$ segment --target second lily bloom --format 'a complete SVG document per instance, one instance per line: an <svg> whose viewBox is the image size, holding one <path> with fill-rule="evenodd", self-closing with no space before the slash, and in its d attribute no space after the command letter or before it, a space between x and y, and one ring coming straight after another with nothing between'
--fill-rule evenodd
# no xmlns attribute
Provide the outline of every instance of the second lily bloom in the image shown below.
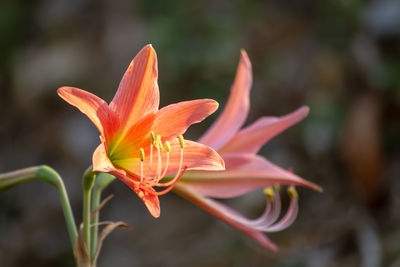
<svg viewBox="0 0 400 267"><path fill-rule="evenodd" d="M308 107L302 107L286 116L278 117L263 117L246 127L241 129L247 117L250 105L249 96L252 83L252 76L251 63L246 53L243 49L236 75L227 104L221 114L208 131L198 141L217 150L226 163L226 171L187 171L175 187L174 191L257 241L262 245L273 250L277 249L276 245L269 240L262 232L272 232L281 230L289 226L296 218L298 206L297 195L293 185L306 186L319 191L320 187L299 177L294 174L275 165L257 154L261 147L272 138L304 118L309 112ZM226 199L242 195L259 188L265 188L264 192L267 200L265 211L258 219L252 220L246 218L236 211L213 199L217 198ZM278 187L275 185L289 185L288 191L291 201L286 215L279 220L281 205Z"/></svg>

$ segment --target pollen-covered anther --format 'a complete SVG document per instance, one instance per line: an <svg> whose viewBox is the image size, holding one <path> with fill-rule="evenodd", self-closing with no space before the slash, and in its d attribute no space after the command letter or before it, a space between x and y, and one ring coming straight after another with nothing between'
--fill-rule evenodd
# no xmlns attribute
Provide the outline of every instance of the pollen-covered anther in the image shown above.
<svg viewBox="0 0 400 267"><path fill-rule="evenodd" d="M143 148L140 148L139 153L140 153L140 157L141 161L144 161L145 157L145 153Z"/></svg>
<svg viewBox="0 0 400 267"><path fill-rule="evenodd" d="M183 135L179 135L178 138L180 146L183 150L184 147L184 139Z"/></svg>
<svg viewBox="0 0 400 267"><path fill-rule="evenodd" d="M276 192L279 192L280 190L280 186L281 185L278 184L274 185L274 188Z"/></svg>
<svg viewBox="0 0 400 267"><path fill-rule="evenodd" d="M169 141L166 141L165 144L165 150L168 152L172 151L171 150L171 146Z"/></svg>
<svg viewBox="0 0 400 267"><path fill-rule="evenodd" d="M156 137L156 146L158 150L159 148L160 152L163 152L163 144L161 138L160 134L159 136L158 134Z"/></svg>
<svg viewBox="0 0 400 267"><path fill-rule="evenodd" d="M287 188L287 192L290 198L292 199L296 199L298 198L298 194L297 191L294 186L290 186Z"/></svg>
<svg viewBox="0 0 400 267"><path fill-rule="evenodd" d="M155 139L156 141L155 136L155 135L153 131L151 131L150 134L150 140L152 145L156 144L155 143Z"/></svg>
<svg viewBox="0 0 400 267"><path fill-rule="evenodd" d="M264 193L266 196L268 200L268 201L273 202L274 200L275 195L275 191L274 191L273 187L268 187L264 189Z"/></svg>
<svg viewBox="0 0 400 267"><path fill-rule="evenodd" d="M183 165L183 159L184 141L183 136L179 136L178 138L180 146L180 157L179 166L174 177L167 182L159 182L167 175L169 168L170 158L170 154L172 151L172 147L169 141L165 141L163 145L161 135L155 135L152 131L150 134L151 143L150 148L150 156L149 161L150 165L148 169L152 175L145 175L144 170L144 150L140 149L140 157L141 161L140 164L141 172L140 183L145 187L166 187L165 189L154 193L157 195L161 195L169 192L182 176L186 168ZM156 164L155 168L152 167L153 161L153 146L154 146L157 157L155 162Z"/></svg>

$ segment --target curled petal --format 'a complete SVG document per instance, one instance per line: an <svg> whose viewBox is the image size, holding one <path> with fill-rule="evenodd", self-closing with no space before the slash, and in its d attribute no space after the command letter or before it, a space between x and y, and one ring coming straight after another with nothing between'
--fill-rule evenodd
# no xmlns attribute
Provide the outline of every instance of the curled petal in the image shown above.
<svg viewBox="0 0 400 267"><path fill-rule="evenodd" d="M180 183L184 183L188 187L202 195L211 197L222 198L229 198L242 195L258 188L262 188L277 184L288 185L297 185L306 186L315 190L322 191L319 186L307 181L296 175L277 166L260 156L251 154L228 154L230 155L222 155L226 165L226 170L222 171L187 171L181 179Z"/></svg>
<svg viewBox="0 0 400 267"><path fill-rule="evenodd" d="M252 238L265 247L274 251L277 251L277 246L273 243L261 232L241 222L243 217L235 211L225 205L214 200L203 196L199 194L195 191L190 189L183 184L178 183L173 189L176 193L189 200L203 209L235 228Z"/></svg>
<svg viewBox="0 0 400 267"><path fill-rule="evenodd" d="M268 224L257 226L259 227L255 227L256 229L265 232L277 232L285 229L291 225L292 225L296 218L298 213L298 199L296 198L291 198L291 202L290 202L288 210L284 217L278 222L272 225L266 225Z"/></svg>
<svg viewBox="0 0 400 267"><path fill-rule="evenodd" d="M249 95L252 83L252 69L251 64L246 52L242 49L241 55L234 82L231 88L231 92L229 98L225 107L221 114L205 134L200 138L199 142L208 145L217 150L230 140L237 132L246 120L249 109Z"/></svg>
<svg viewBox="0 0 400 267"><path fill-rule="evenodd" d="M71 87L62 87L57 90L58 95L67 102L77 108L89 118L94 124L98 129L101 134L108 140L111 136L114 131L118 128L118 120L105 101L95 95L83 90L77 88Z"/></svg>
<svg viewBox="0 0 400 267"><path fill-rule="evenodd" d="M118 115L121 123L124 127L125 130L129 129L136 121L151 112L154 112L158 110L159 102L159 91L157 81L158 76L157 61L157 56L155 51L151 45L147 45L135 56L125 73L122 79L117 92L110 104L110 108Z"/></svg>
<svg viewBox="0 0 400 267"><path fill-rule="evenodd" d="M298 122L308 115L309 109L306 105L287 115L280 117L265 117L261 118L249 126L241 130L226 144L222 148L218 150L221 153L257 153L264 144L277 135Z"/></svg>
<svg viewBox="0 0 400 267"><path fill-rule="evenodd" d="M155 134L161 134L163 142L171 139L176 137L181 134L183 134L190 125L200 122L215 111L218 107L218 103L216 101L209 99L199 99L201 100L186 101L173 104L164 107L157 112L157 116L152 129Z"/></svg>
<svg viewBox="0 0 400 267"><path fill-rule="evenodd" d="M139 183L134 178L126 176L115 176L121 180L133 190L139 197L143 202L153 217L158 218L160 215L160 205L158 197L155 193L154 189L150 187L141 187Z"/></svg>

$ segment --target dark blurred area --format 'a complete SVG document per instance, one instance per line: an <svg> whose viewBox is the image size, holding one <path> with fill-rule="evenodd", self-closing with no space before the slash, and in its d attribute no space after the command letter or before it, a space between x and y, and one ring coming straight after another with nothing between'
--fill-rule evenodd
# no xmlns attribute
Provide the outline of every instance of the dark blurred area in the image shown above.
<svg viewBox="0 0 400 267"><path fill-rule="evenodd" d="M276 138L263 148L262 154L275 163L285 168L293 168L297 174L322 186L325 190L323 194L300 188L300 213L294 225L286 231L268 235L280 247L278 254L268 251L197 207L171 193L161 197L161 218L153 219L133 192L121 182L115 181L104 193L116 195L103 210L101 216L103 220L123 220L132 226L132 231L116 230L105 242L99 266L312 266L400 266L400 0L249 1L175 0L131 1L47 0L41 1L1 0L0 8L0 172L46 163L56 169L63 177L71 199L77 222L81 222L81 174L91 163L91 155L99 142L97 130L84 115L60 99L56 93L58 87L66 85L82 88L110 101L129 62L144 45L151 42L158 53L161 106L180 101L201 98L215 98L223 108L233 80L241 48L246 49L253 64L254 82L251 97L251 111L246 125L263 115L276 116L287 114L302 105L310 105L311 113L305 120ZM55 189L40 181L31 181L0 194L0 266L74 266L59 200ZM258 191L228 203L251 217L259 216L264 204L263 195ZM197 139L215 119L215 114L201 124L193 126L185 136L190 139Z"/></svg>

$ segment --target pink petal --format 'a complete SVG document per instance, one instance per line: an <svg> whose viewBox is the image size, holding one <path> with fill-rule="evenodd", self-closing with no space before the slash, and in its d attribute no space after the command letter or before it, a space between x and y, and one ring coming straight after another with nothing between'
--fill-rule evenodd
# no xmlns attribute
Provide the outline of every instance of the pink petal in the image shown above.
<svg viewBox="0 0 400 267"><path fill-rule="evenodd" d="M218 107L218 103L216 101L209 99L202 99L200 100L186 101L173 104L167 106L163 108L158 111L152 129L156 135L159 134L161 135L163 142L184 133L189 126L195 123L201 122L203 120L211 114L215 112Z"/></svg>
<svg viewBox="0 0 400 267"><path fill-rule="evenodd" d="M241 223L243 216L242 216L230 208L214 200L205 197L193 190L183 184L178 183L173 189L176 193L189 200L200 207L233 227L257 241L260 244L265 247L274 251L278 250L277 249L276 245L269 240L265 235L249 226Z"/></svg>
<svg viewBox="0 0 400 267"><path fill-rule="evenodd" d="M242 49L241 56L234 82L232 86L230 95L226 105L222 113L214 123L208 130L199 140L200 143L206 144L217 150L230 140L237 132L246 120L249 109L249 95L252 83L252 71L251 64L246 52Z"/></svg>
<svg viewBox="0 0 400 267"><path fill-rule="evenodd" d="M104 100L100 98L95 95L83 90L77 88L69 87L60 87L57 92L60 97L70 104L77 108L89 118L98 129L101 134L108 140L118 127L118 120L114 114L109 108L107 104Z"/></svg>
<svg viewBox="0 0 400 267"><path fill-rule="evenodd" d="M220 149L218 151L221 153L257 153L264 144L274 137L293 125L300 121L308 115L309 109L306 105L297 110L285 116L279 117L265 117L261 118L254 123L238 132L231 140Z"/></svg>
<svg viewBox="0 0 400 267"><path fill-rule="evenodd" d="M229 198L242 195L259 188L264 188L269 186L278 184L283 185L298 185L308 187L318 191L322 191L320 187L299 177L298 176L275 165L263 158L259 156L251 154L232 154L230 155L222 155L226 165L226 171L211 171L207 172L201 171L189 171L185 173L180 182L182 184L204 196L220 198Z"/></svg>
<svg viewBox="0 0 400 267"><path fill-rule="evenodd" d="M117 92L110 104L110 108L119 116L121 125L124 125L124 129L128 129L139 119L151 112L154 112L158 110L159 100L159 91L157 81L158 76L157 61L157 57L156 53L151 45L147 45L140 51L132 61L124 75L121 81Z"/></svg>

